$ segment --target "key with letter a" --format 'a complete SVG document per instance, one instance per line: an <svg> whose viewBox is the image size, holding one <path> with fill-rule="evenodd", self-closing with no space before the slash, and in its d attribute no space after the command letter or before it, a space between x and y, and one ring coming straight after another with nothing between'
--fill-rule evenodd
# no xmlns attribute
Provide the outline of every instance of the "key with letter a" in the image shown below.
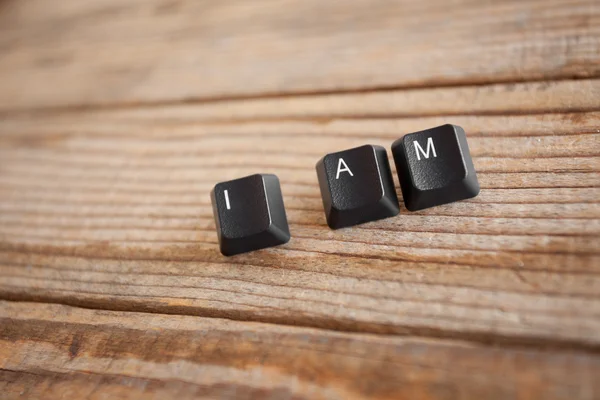
<svg viewBox="0 0 600 400"><path fill-rule="evenodd" d="M367 145L335 153L328 154L317 163L316 168L328 225L333 229L337 229L379 219L395 216L399 213L399 206L387 155L385 149L380 146Z"/></svg>
<svg viewBox="0 0 600 400"><path fill-rule="evenodd" d="M228 256L287 243L290 238L288 224L278 178L274 175L266 174L257 174L234 180L218 183L211 192L211 197L221 253Z"/></svg>
<svg viewBox="0 0 600 400"><path fill-rule="evenodd" d="M469 150L464 130L459 126L447 124L442 126L406 135L392 144L392 151L395 161L406 208L411 211L415 211L438 205L474 197L478 194L480 189Z"/></svg>

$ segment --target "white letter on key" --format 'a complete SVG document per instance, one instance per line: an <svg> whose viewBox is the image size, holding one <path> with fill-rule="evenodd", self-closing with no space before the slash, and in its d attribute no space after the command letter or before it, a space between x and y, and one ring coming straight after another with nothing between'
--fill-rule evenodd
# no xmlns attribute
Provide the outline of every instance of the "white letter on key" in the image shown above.
<svg viewBox="0 0 600 400"><path fill-rule="evenodd" d="M226 207L229 211L231 209L230 204L228 193L228 190L224 190L224 194L226 203Z"/></svg>
<svg viewBox="0 0 600 400"><path fill-rule="evenodd" d="M436 151L431 137L430 136L427 140L427 146L426 151L423 151L423 150L417 141L414 141L415 152L416 152L418 160L420 161L421 159L419 152L420 151L424 156L424 157L428 159L430 150L431 149L433 153L434 158L437 157Z"/></svg>
<svg viewBox="0 0 600 400"><path fill-rule="evenodd" d="M353 174L345 162L341 157L338 162L338 166L336 176L336 180L339 179L339 176L341 172L347 172L351 175L349 176L353 176ZM341 168L341 167L343 163L344 168Z"/></svg>

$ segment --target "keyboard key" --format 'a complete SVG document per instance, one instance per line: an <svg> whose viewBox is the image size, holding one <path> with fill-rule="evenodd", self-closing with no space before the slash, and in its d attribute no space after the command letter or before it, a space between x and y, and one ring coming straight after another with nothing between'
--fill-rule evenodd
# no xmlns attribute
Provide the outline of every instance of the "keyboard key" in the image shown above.
<svg viewBox="0 0 600 400"><path fill-rule="evenodd" d="M380 146L367 145L335 153L328 154L317 163L316 168L328 225L333 229L337 229L375 220L394 216L399 213L399 206L387 155L385 149Z"/></svg>
<svg viewBox="0 0 600 400"><path fill-rule="evenodd" d="M443 204L474 197L479 193L480 189L469 150L464 130L459 126L447 124L442 126L406 135L392 144L392 152L395 161L406 208L411 211L415 211Z"/></svg>
<svg viewBox="0 0 600 400"><path fill-rule="evenodd" d="M211 197L221 253L228 256L287 243L291 239L279 181L275 175L267 174L256 174L250 176L217 184L211 192Z"/></svg>

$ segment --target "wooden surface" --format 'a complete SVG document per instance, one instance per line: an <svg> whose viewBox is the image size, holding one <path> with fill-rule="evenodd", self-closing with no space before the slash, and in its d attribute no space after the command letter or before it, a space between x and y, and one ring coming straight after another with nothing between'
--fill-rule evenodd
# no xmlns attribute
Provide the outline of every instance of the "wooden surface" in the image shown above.
<svg viewBox="0 0 600 400"><path fill-rule="evenodd" d="M250 398L327 398L344 399L365 395L375 398L434 398L453 399L463 397L492 398L564 398L590 397L600 389L597 377L600 373L600 363L597 357L588 354L562 351L558 352L521 348L498 348L454 340L427 340L422 338L341 333L335 331L208 318L141 314L136 312L122 312L75 309L66 306L29 303L0 303L2 355L7 359L1 371L3 395L12 396L70 398L74 395L89 398L148 397L157 399L202 396Z"/></svg>
<svg viewBox="0 0 600 400"><path fill-rule="evenodd" d="M592 399L600 397L600 78L600 7L596 1L344 1L84 1L0 0L0 347L0 392L3 398L223 398ZM400 216L337 231L326 226L314 165L325 153L369 143L388 147L403 134L445 123L464 126L482 189L474 199L412 213L402 208ZM208 190L217 182L258 172L279 175L293 239L286 245L229 258L219 255Z"/></svg>
<svg viewBox="0 0 600 400"><path fill-rule="evenodd" d="M4 9L0 17L0 48L2 55L0 70L0 107L8 109L46 107L129 104L281 94L382 88L411 87L587 77L600 75L600 7L597 0L506 0L502 1L440 0L417 1L363 0L332 2L317 0L229 0L225 1L145 0L105 0L49 2L45 0L2 0Z"/></svg>

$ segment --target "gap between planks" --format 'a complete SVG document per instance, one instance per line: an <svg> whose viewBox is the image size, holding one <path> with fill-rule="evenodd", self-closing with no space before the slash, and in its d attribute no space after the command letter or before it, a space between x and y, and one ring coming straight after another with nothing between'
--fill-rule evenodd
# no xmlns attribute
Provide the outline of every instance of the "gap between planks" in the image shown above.
<svg viewBox="0 0 600 400"><path fill-rule="evenodd" d="M323 390L333 388L334 393L342 393L337 398L415 398L418 393L428 393L427 398L454 398L456 393L439 389L460 386L462 394L469 398L509 399L521 392L525 397L560 398L573 390L591 400L598 387L592 377L600 364L597 355L563 350L512 349L491 347L463 341L361 334L351 334L315 329L182 316L86 310L62 305L2 302L2 315L9 323L0 330L13 356L5 367L19 372L1 376L15 385L5 387L17 397L24 386L28 393L56 393L59 399L65 392L63 376L89 383L89 388L83 392L95 392L98 387L97 374L102 377L103 390L110 389L114 383L131 388L141 383L145 395L155 391L147 378L176 383L171 392L182 398L182 384L189 383L205 387L216 382L210 371L214 364L234 367L227 372L254 371L241 377L238 389L244 390L250 379L253 387L271 386L274 378L284 386L297 388L298 381L316 383L318 389L302 398L315 398L317 393L331 399ZM51 377L50 388L45 380L38 389L30 389L31 381L20 382L18 376L32 373ZM434 391L415 391L415 387L432 387ZM110 380L115 376L126 376L126 382ZM180 344L178 354L172 353L173 343ZM48 355L42 359L32 356L40 351ZM217 383L223 376L222 369L217 367ZM114 360L106 365L106 355ZM158 399L174 397L162 394Z"/></svg>
<svg viewBox="0 0 600 400"><path fill-rule="evenodd" d="M251 313L231 312L223 310L168 306L149 308L133 301L121 300L116 303L114 297L127 297L123 295L115 295L110 302L101 299L87 298L81 298L76 295L67 298L50 295L30 294L2 291L0 295L0 301L6 301L21 303L55 304L92 310L103 310L108 311L209 318L214 319L225 319L230 321L260 323L292 327L307 328L333 332L339 332L355 334L368 334L381 336L441 340L515 349L532 349L553 352L564 350L569 351L576 351L600 355L600 343L587 343L574 340L550 338L532 338L507 335L447 330L430 327L398 326L386 326L382 324L375 326L366 322L335 320L330 320L326 317L317 318L313 316L293 319L275 316L255 315Z"/></svg>
<svg viewBox="0 0 600 400"><path fill-rule="evenodd" d="M584 85L591 92L589 98L594 98L593 94L600 91L600 80L596 77L575 77L550 80L542 78L536 79L519 79L493 80L477 82L456 82L415 85L392 85L359 89L320 90L283 93L270 93L213 97L191 97L180 99L126 102L118 102L99 104L62 105L12 109L8 108L0 108L0 116L33 116L66 115L95 112L134 111L186 108L192 106L230 105L234 107L238 105L248 106L248 102L269 105L272 100L293 103L296 98L304 102L313 100L318 104L324 100L330 101L351 100L366 95L392 95L429 92L449 91L455 89L469 92L472 97L478 90L485 89L491 91L500 90L499 95L506 96L511 92L538 90L554 85L565 86L575 83ZM311 118L318 119L340 118L357 119L371 118L376 119L429 117L438 116L508 116L549 114L564 112L566 107L557 105L540 108L525 108L512 106L513 108L454 111L403 111L380 113L371 111L365 114L333 113L319 114ZM307 115L301 115L284 117L264 115L260 118L240 117L208 119L205 121L242 122L255 122L285 120L301 120L312 119ZM600 111L600 107L584 98L582 104L568 107L569 113L580 113ZM490 97L499 93L489 93ZM323 104L326 110L328 104Z"/></svg>

